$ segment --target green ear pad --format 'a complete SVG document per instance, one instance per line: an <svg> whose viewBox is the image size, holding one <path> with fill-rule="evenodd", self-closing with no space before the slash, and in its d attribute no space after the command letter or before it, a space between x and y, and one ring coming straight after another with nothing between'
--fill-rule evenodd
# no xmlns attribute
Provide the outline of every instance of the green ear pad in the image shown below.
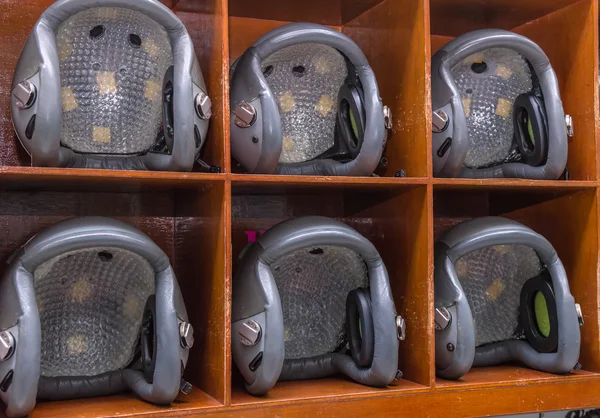
<svg viewBox="0 0 600 418"><path fill-rule="evenodd" d="M548 309L545 297L541 292L537 292L535 296L534 303L534 307L535 315L537 326L540 332L544 337L548 337L550 334L550 321Z"/></svg>
<svg viewBox="0 0 600 418"><path fill-rule="evenodd" d="M520 324L525 334L528 343L537 351L541 353L547 353L556 352L558 345L558 320L557 303L552 286L550 273L545 269L537 276L530 279L523 285L520 298Z"/></svg>
<svg viewBox="0 0 600 418"><path fill-rule="evenodd" d="M354 115L352 111L349 111L350 119L351 126L354 134L357 139L359 135L358 133L358 130L356 122Z"/></svg>
<svg viewBox="0 0 600 418"><path fill-rule="evenodd" d="M533 128L531 122L531 121L528 117L527 122L527 124L528 134L532 144L535 145L535 137L533 132Z"/></svg>
<svg viewBox="0 0 600 418"><path fill-rule="evenodd" d="M362 326L359 320L358 322L358 326L359 334L362 341L363 332L362 334Z"/></svg>

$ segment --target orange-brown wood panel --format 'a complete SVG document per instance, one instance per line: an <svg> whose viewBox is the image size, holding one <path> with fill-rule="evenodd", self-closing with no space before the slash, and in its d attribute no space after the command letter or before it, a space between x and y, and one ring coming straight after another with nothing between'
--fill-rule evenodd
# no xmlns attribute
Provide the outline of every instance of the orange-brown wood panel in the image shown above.
<svg viewBox="0 0 600 418"><path fill-rule="evenodd" d="M509 29L540 17L573 3L578 0L531 0L527 1L515 0L431 0L431 21L432 33L442 35L458 36L463 33L477 29L494 28Z"/></svg>
<svg viewBox="0 0 600 418"><path fill-rule="evenodd" d="M459 223L471 218L490 215L489 204L489 192L482 190L453 190L450 192L443 190L439 190L434 186L433 198L434 226L434 240L436 240L445 232Z"/></svg>
<svg viewBox="0 0 600 418"><path fill-rule="evenodd" d="M244 53L246 49L250 47L256 40L266 33L276 28L284 25L290 23L290 21L280 20L270 20L244 17L230 16L229 19L229 59L231 64ZM336 26L330 26L334 29L340 31L342 27Z"/></svg>
<svg viewBox="0 0 600 418"><path fill-rule="evenodd" d="M565 112L574 118L575 136L569 139L569 149L567 167L573 180L584 180L597 179L596 157L597 155L596 128L598 109L598 65L593 63L598 63L598 13L597 0L581 0L569 6L514 29L515 32L530 38L546 52L557 75L563 104Z"/></svg>
<svg viewBox="0 0 600 418"><path fill-rule="evenodd" d="M405 320L407 325L405 341L399 341L399 369L404 373L404 378L422 385L431 385L434 378L433 361L433 322L431 306L433 306L433 268L430 262L430 218L427 187L415 187L399 194L398 191L391 192L365 193L359 197L351 192L346 194L345 207L346 214L344 221L359 231L376 246L387 268L397 311Z"/></svg>
<svg viewBox="0 0 600 418"><path fill-rule="evenodd" d="M335 417L372 417L376 416L423 417L441 418L456 417L478 417L566 409L580 409L598 406L597 389L599 375L595 375L585 379L564 379L559 382L538 383L534 385L518 384L507 387L493 387L477 389L455 390L415 393L402 396L365 395L334 400L326 398L300 404L292 401L270 404L257 404L250 406L245 405L221 411L220 416L241 416L245 418L272 417L282 416L287 418L294 417L320 416ZM301 396L305 388L304 382L295 382L296 396Z"/></svg>
<svg viewBox="0 0 600 418"><path fill-rule="evenodd" d="M300 2L269 0L230 0L230 15L238 17L248 17L261 19L302 22L304 21L318 23L326 25L342 25L381 2L383 0L335 0L329 1L311 0ZM194 1L192 0L180 0L183 1Z"/></svg>
<svg viewBox="0 0 600 418"><path fill-rule="evenodd" d="M434 54L454 38L455 37L441 35L437 35L431 34L430 38L431 42L431 55L433 55Z"/></svg>
<svg viewBox="0 0 600 418"><path fill-rule="evenodd" d="M225 239L225 306L225 324L226 336L225 334L226 348L225 366L226 376L226 393L225 404L230 406L232 395L232 379L233 369L231 349L231 321L232 299L232 261L233 257L232 250L232 186L231 182L226 182L224 193L224 217L226 238Z"/></svg>
<svg viewBox="0 0 600 418"><path fill-rule="evenodd" d="M222 403L227 400L229 387L228 353L229 349L228 298L226 278L226 249L229 239L227 220L227 203L226 182L214 186L200 193L191 191L178 193L176 197L175 238L175 271L178 277L191 323L195 326L195 344L191 352L185 376L196 386Z"/></svg>
<svg viewBox="0 0 600 418"><path fill-rule="evenodd" d="M600 371L600 352L598 282L598 219L597 196L595 191L590 190L567 195L506 214L506 216L521 222L543 235L549 240L556 250L564 266L568 276L570 289L576 302L580 304L584 315L585 324L581 329L581 351L580 362L585 370Z"/></svg>
<svg viewBox="0 0 600 418"><path fill-rule="evenodd" d="M252 396L241 386L234 387L232 395L232 406L242 405L253 406L285 402L303 402L316 400L329 399L333 401L337 398L369 395L384 396L407 394L426 391L427 387L405 380L400 380L385 388L373 388L358 384L343 376L337 376L332 378L319 379L308 381L286 382L279 382L267 395L260 397Z"/></svg>
<svg viewBox="0 0 600 418"><path fill-rule="evenodd" d="M435 391L412 389L400 396L393 390L372 390L361 394L343 395L335 393L334 385L339 385L337 380L328 379L315 382L314 386L305 381L284 383L277 389L288 393L290 398L272 402L246 402L240 397L240 404L230 407L219 407L209 398L198 391L187 397L181 397L170 408L153 406L133 398L124 396L62 402L40 403L31 416L33 418L45 417L62 418L68 410L70 416L85 418L104 416L196 416L205 415L227 418L260 418L275 417L298 418L310 416L345 417L387 417L391 416L406 417L425 416L434 418L477 417L569 409L580 409L598 406L598 390L600 386L600 375L543 381L539 380L534 384L515 384L507 386L457 389Z"/></svg>
<svg viewBox="0 0 600 418"><path fill-rule="evenodd" d="M586 378L566 379L559 381L539 382L533 385L513 385L505 387L457 390L442 390L435 392L414 390L403 396L399 396L392 390L386 392L378 390L360 395L346 396L336 395L329 386L321 387L321 382L332 383L329 379L315 383L315 389L306 382L285 382L280 388L290 394L291 399L274 402L256 402L244 403L228 408L220 408L199 391L187 397L182 397L169 408L153 406L129 397L119 396L104 398L39 404L30 417L63 417L66 409L70 415L85 418L111 415L128 416L192 416L205 415L236 418L241 416L245 418L326 416L331 417L354 417L393 416L406 417L423 416L444 418L453 417L479 417L497 414L509 414L566 409L580 409L598 406L597 394L599 379L597 375ZM321 389L324 396L309 397L316 389ZM305 397L311 399L303 403L296 401Z"/></svg>
<svg viewBox="0 0 600 418"><path fill-rule="evenodd" d="M213 14L217 14L217 7L219 2L215 1L197 0L172 0L173 4L172 8L176 11L192 12L197 13ZM223 0L222 4L227 5L227 0Z"/></svg>
<svg viewBox="0 0 600 418"><path fill-rule="evenodd" d="M328 1L316 0L306 0L299 2L291 1L269 0L229 0L229 13L231 17L239 17L279 21L309 22L318 23L326 25L342 25L341 19L342 0L332 0Z"/></svg>
<svg viewBox="0 0 600 418"><path fill-rule="evenodd" d="M465 190L470 189L489 190L538 191L546 190L547 191L564 191L580 189L593 189L599 184L595 181L582 181L572 180L568 181L560 180L540 180L518 179L474 179L434 178L433 181L436 190Z"/></svg>
<svg viewBox="0 0 600 418"><path fill-rule="evenodd" d="M366 55L377 79L380 94L384 104L390 107L393 117L393 127L388 139L384 155L388 161L387 166L379 169L378 174L392 176L400 170L404 169L408 177L427 177L431 171L430 94L430 82L429 77L430 55L428 15L428 3L421 0L400 1L386 0L356 18L343 27L342 32L354 40Z"/></svg>
<svg viewBox="0 0 600 418"><path fill-rule="evenodd" d="M161 406L153 405L131 395L119 395L108 397L52 402L39 402L33 411L27 417L34 418L61 418L70 417L87 418L104 417L157 416L166 417L205 413L223 408L218 402L195 387L189 395L181 395L169 406ZM2 411L0 416L4 416Z"/></svg>
<svg viewBox="0 0 600 418"><path fill-rule="evenodd" d="M541 383L559 383L567 380L571 382L582 380L586 380L599 377L596 373L585 371L572 371L568 376L552 374L534 370L520 366L510 365L500 365L491 367L474 367L464 376L460 379L455 381L440 379L436 379L436 390L451 390L475 388L490 388L506 386L523 385L531 385Z"/></svg>
<svg viewBox="0 0 600 418"><path fill-rule="evenodd" d="M0 129L0 165L30 165L30 159L16 138L11 119L10 100L12 80L16 64L26 40L33 26L44 10L52 4L55 0L32 0L28 1L12 0L0 2Z"/></svg>
<svg viewBox="0 0 600 418"><path fill-rule="evenodd" d="M199 189L211 183L225 181L228 177L223 174L189 173L171 172L129 171L90 169L74 169L4 166L0 166L0 190L61 191L105 191L124 192L161 191L177 189Z"/></svg>
<svg viewBox="0 0 600 418"><path fill-rule="evenodd" d="M6 259L33 236L47 227L63 220L78 216L106 216L119 219L136 227L151 237L173 262L174 252L173 238L174 224L173 220L174 208L172 193L127 194L121 193L83 193L61 192L21 192L5 191L0 193L0 230L4 232L0 236L0 275L4 271Z"/></svg>
<svg viewBox="0 0 600 418"><path fill-rule="evenodd" d="M345 185L349 187L356 188L376 190L381 190L408 185L427 184L428 180L424 178L412 178L406 177L402 178L390 177L349 177L341 176L337 177L331 176L312 176L292 175L294 176L237 174L233 174L229 177L238 185L242 186L261 185L259 184L272 185L277 184L281 185L280 191L288 187L302 186L307 187L317 187L334 188Z"/></svg>
<svg viewBox="0 0 600 418"><path fill-rule="evenodd" d="M341 24L346 24L347 23L361 14L376 6L376 5L385 0L341 0Z"/></svg>
<svg viewBox="0 0 600 418"><path fill-rule="evenodd" d="M209 4L214 13L194 13L182 11L176 11L176 15L183 21L193 41L210 97L212 101L212 115L207 139L203 155L206 163L220 165L225 173L229 171L229 102L228 93L229 89L228 70L228 43L227 0L210 0Z"/></svg>

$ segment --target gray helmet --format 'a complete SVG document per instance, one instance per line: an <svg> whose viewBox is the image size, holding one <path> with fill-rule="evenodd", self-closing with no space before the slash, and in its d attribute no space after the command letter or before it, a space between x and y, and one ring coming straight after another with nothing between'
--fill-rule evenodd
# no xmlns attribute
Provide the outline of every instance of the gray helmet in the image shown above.
<svg viewBox="0 0 600 418"><path fill-rule="evenodd" d="M19 140L30 155L34 166L190 171L206 139L211 109L206 87L191 39L183 23L166 7L157 0L59 0L46 10L35 25L24 47L13 77L11 100L12 119Z"/></svg>
<svg viewBox="0 0 600 418"><path fill-rule="evenodd" d="M61 222L39 233L14 254L0 284L0 396L9 417L23 417L33 410L37 399L54 400L103 396L130 390L145 400L157 404L167 404L174 400L181 386L183 373L193 341L193 333L180 290L168 257L149 237L131 226L109 218L85 217Z"/></svg>
<svg viewBox="0 0 600 418"><path fill-rule="evenodd" d="M436 375L448 379L458 379L470 370L472 366L489 366L516 360L534 369L554 373L567 373L577 366L580 349L579 310L570 292L565 270L552 245L543 237L520 223L500 217L484 217L466 221L446 232L435 245L434 287L435 293L435 337Z"/></svg>
<svg viewBox="0 0 600 418"><path fill-rule="evenodd" d="M398 363L398 338L403 338L404 321L396 314L385 266L374 245L353 229L335 220L322 217L302 217L283 222L271 228L243 251L233 282L232 321L232 353L234 361L245 380L247 390L254 395L264 395L280 380L298 380L320 378L338 373L342 373L362 384L381 387L390 384L396 376Z"/></svg>
<svg viewBox="0 0 600 418"><path fill-rule="evenodd" d="M538 45L523 36L508 31L487 29L467 33L451 41L433 56L431 65L433 141L433 175L439 177L466 177L473 178L512 177L536 179L556 179L564 172L567 159L567 129L557 80L548 58Z"/></svg>
<svg viewBox="0 0 600 418"><path fill-rule="evenodd" d="M389 110L383 106L374 74L363 52L350 38L326 26L308 23L292 23L270 31L255 42L232 66L230 102L231 120L231 149L233 157L248 173L365 176L371 175L380 161L387 137L386 127L391 127Z"/></svg>

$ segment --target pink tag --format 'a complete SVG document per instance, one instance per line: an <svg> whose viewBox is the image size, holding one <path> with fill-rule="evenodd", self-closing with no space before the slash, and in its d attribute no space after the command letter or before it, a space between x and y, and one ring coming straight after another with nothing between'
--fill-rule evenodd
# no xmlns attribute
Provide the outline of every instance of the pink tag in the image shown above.
<svg viewBox="0 0 600 418"><path fill-rule="evenodd" d="M247 237L249 243L255 242L257 239L257 232L258 232L258 236L262 236L263 235L265 231L263 230L257 231L251 230L246 230L245 233Z"/></svg>

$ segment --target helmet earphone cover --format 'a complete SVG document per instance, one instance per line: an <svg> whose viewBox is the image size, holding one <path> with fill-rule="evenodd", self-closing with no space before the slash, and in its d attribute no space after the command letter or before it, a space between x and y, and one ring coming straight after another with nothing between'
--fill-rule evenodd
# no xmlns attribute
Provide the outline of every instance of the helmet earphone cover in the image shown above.
<svg viewBox="0 0 600 418"><path fill-rule="evenodd" d="M300 217L277 224L243 250L233 282L232 323L232 353L234 361L245 380L247 390L254 395L265 395L278 381L313 379L342 373L362 384L381 387L393 382L397 372L399 334L397 328L397 318L386 269L375 247L355 230L333 219L322 217Z"/></svg>
<svg viewBox="0 0 600 418"><path fill-rule="evenodd" d="M514 177L537 179L557 179L564 171L567 159L567 129L556 77L548 58L541 48L526 37L503 30L487 29L467 33L451 41L432 57L433 174L438 177L471 177L475 178Z"/></svg>
<svg viewBox="0 0 600 418"><path fill-rule="evenodd" d="M325 26L308 23L292 23L280 27L262 36L231 66L231 145L233 158L248 172L255 173L345 175L371 176L380 160L387 136L386 128L390 122L384 119L384 111L374 74L364 54L352 40L341 33Z"/></svg>
<svg viewBox="0 0 600 418"><path fill-rule="evenodd" d="M168 404L176 398L182 384L182 377L193 341L193 332L176 278L167 256L149 237L133 227L113 219L98 217L82 217L60 222L39 233L11 256L9 265L0 283L0 336L6 349L0 362L0 396L9 417L24 417L33 410L37 399L50 400L74 399L109 395L129 390L145 400L157 404Z"/></svg>
<svg viewBox="0 0 600 418"><path fill-rule="evenodd" d="M138 0L134 2L123 0L59 0L46 9L34 27L24 47L13 77L11 100L12 117L17 136L31 157L32 165L39 166L190 171L205 142L211 113L211 104L192 41L184 25L173 12L157 0Z"/></svg>
<svg viewBox="0 0 600 418"><path fill-rule="evenodd" d="M458 379L469 371L472 366L490 366L517 360L534 369L552 373L567 373L577 366L580 348L579 313L570 291L565 270L554 248L544 237L518 222L499 217L484 217L465 221L446 232L435 244L434 287L435 295L436 351L436 375L448 379Z"/></svg>

